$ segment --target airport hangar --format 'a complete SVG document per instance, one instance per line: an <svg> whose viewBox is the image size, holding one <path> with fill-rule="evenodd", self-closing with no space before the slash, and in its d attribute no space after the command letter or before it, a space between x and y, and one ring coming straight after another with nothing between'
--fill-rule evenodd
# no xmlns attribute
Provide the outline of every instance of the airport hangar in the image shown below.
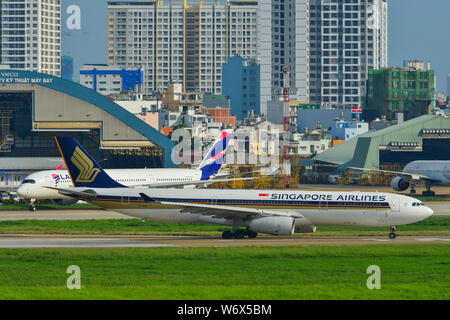
<svg viewBox="0 0 450 320"><path fill-rule="evenodd" d="M424 115L405 122L376 131L371 131L349 140L325 151L310 160L302 160L301 164L305 169L305 175L322 182L329 182L329 175L340 175L349 167L354 167L370 169L376 169L401 170L407 163L417 160L450 160L450 119L442 116L432 115Z"/></svg>
<svg viewBox="0 0 450 320"><path fill-rule="evenodd" d="M56 168L62 161L53 136L58 135L69 135L75 137L104 168L135 168L174 167L171 157L174 142L108 98L92 90L74 82L42 73L5 69L0 72L0 189L11 189L17 186L22 178L33 171Z"/></svg>

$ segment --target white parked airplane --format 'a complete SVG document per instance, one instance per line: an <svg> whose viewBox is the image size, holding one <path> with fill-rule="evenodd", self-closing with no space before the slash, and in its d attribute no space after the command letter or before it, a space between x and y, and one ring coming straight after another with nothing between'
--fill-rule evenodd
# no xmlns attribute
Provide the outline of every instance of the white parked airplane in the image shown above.
<svg viewBox="0 0 450 320"><path fill-rule="evenodd" d="M173 186L179 186L211 183L222 167L224 156L232 134L232 130L223 130L197 169L110 169L105 171L117 182L121 185L129 187L144 186L150 187ZM56 191L46 187L58 187L65 188L73 185L68 170L47 170L34 173L26 177L18 188L17 193L24 198L29 199L48 199L57 204L65 205L77 202L77 200L72 198L63 196ZM82 154L78 154L73 160L78 162L82 167L86 162ZM221 180L215 179L214 182L237 180L245 180L245 178L240 179L227 179ZM35 210L34 205L30 205L30 210Z"/></svg>
<svg viewBox="0 0 450 320"><path fill-rule="evenodd" d="M128 188L117 184L74 139L57 137L62 155L74 180L74 188L52 188L64 195L87 201L104 208L130 216L157 221L188 223L198 222L229 226L233 229L222 234L223 238L241 238L245 236L256 237L258 232L274 235L291 235L295 232L315 232L316 226L331 225L356 226L391 226L390 238L395 238L396 226L418 222L432 215L433 211L421 202L411 197L396 194L380 193L308 191L263 190L171 189L143 188ZM88 165L83 167L74 161L74 155L82 153ZM157 209L172 209L176 209L170 215Z"/></svg>
<svg viewBox="0 0 450 320"><path fill-rule="evenodd" d="M399 175L390 182L394 191L404 191L411 187L411 194L415 194L415 185L422 180L425 183L426 191L422 192L424 196L433 196L436 194L431 189L431 185L450 185L450 161L428 160L424 160L422 161L415 161L408 163L404 168L402 172L374 169L370 169L351 167L348 168L351 169L365 171L371 171L394 174L395 175Z"/></svg>

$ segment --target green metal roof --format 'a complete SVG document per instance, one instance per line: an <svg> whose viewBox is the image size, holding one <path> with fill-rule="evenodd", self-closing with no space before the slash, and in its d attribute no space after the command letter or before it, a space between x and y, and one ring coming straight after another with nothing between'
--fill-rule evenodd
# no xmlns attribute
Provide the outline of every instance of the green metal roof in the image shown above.
<svg viewBox="0 0 450 320"><path fill-rule="evenodd" d="M356 145L358 138L353 138L342 143L321 153L312 159L315 161L318 161L330 163L339 165L343 165L349 162L353 159L353 156Z"/></svg>
<svg viewBox="0 0 450 320"><path fill-rule="evenodd" d="M379 146L387 145L391 142L417 142L421 143L422 139L421 135L422 129L450 129L450 119L441 116L429 115L424 115L391 127L376 131L370 131L327 150L315 157L313 160L328 163L335 164L344 168L349 166L365 168L379 168Z"/></svg>

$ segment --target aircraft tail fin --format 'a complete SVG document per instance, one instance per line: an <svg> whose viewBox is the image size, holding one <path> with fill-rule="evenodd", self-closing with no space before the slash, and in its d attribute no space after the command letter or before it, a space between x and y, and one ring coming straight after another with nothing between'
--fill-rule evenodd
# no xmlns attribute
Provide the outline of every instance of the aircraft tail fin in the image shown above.
<svg viewBox="0 0 450 320"><path fill-rule="evenodd" d="M199 165L198 169L202 171L202 176L201 180L207 180L213 175L217 174L222 167L224 160L227 147L228 147L233 130L231 129L226 129L221 132L219 136L210 149L205 157Z"/></svg>
<svg viewBox="0 0 450 320"><path fill-rule="evenodd" d="M80 144L72 137L55 137L56 142L70 175L72 182L75 187L109 188L125 187L110 177Z"/></svg>

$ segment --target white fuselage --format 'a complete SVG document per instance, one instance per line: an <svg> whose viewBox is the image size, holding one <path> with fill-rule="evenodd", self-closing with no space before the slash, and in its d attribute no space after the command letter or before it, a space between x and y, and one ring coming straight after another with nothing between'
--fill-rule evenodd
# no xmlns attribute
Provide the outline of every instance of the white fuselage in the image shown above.
<svg viewBox="0 0 450 320"><path fill-rule="evenodd" d="M159 184L177 182L188 182L202 179L202 171L194 169L110 169L105 171L110 177L125 186L129 187L142 186L150 184ZM24 198L29 199L64 199L69 197L61 195L55 190L49 189L46 187L63 188L72 187L73 185L68 171L64 170L49 170L34 173L27 176L17 190L17 193Z"/></svg>
<svg viewBox="0 0 450 320"><path fill-rule="evenodd" d="M436 181L439 181L439 184L446 185L450 184L450 161L413 161L405 166L403 170L404 173L422 175L429 177Z"/></svg>
<svg viewBox="0 0 450 320"><path fill-rule="evenodd" d="M127 215L144 219L166 222L192 223L199 222L223 225L233 225L234 220L216 217L205 210L205 214L199 213L191 213L185 210L172 210L168 213L166 209L181 209L180 203L200 204L208 206L216 206L234 208L258 208L264 216L264 210L303 215L313 225L376 226L390 226L414 223L422 220L432 215L433 211L415 198L401 195L385 193L310 191L260 190L187 189L176 189L121 188L109 189L75 188L80 191L90 189L94 191L97 195L96 199L91 202L101 207ZM140 193L145 195L155 201L145 201ZM304 224L304 220L299 218L298 223Z"/></svg>

